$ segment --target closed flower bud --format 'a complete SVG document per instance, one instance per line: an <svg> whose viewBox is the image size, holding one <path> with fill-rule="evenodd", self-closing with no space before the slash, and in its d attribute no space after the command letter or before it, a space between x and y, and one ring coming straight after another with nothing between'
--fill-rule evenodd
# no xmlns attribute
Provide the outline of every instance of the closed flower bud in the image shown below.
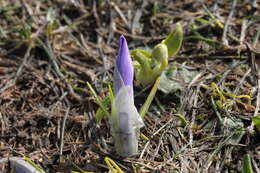
<svg viewBox="0 0 260 173"><path fill-rule="evenodd" d="M115 142L115 147L117 154L123 157L129 157L138 154L138 143L139 129L144 125L142 120L134 105L133 82L134 72L132 62L126 40L122 35L120 39L119 53L116 59L114 74L114 84L113 82L115 98L112 107L112 116L110 116L111 132L114 138Z"/></svg>

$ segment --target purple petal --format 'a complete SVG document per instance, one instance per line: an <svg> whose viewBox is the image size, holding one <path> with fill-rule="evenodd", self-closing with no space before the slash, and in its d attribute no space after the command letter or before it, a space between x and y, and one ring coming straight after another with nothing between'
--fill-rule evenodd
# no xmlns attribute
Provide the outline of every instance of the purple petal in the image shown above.
<svg viewBox="0 0 260 173"><path fill-rule="evenodd" d="M114 71L114 77L113 90L115 95L117 95L117 94L122 87L127 86L124 83L124 82L119 72L118 73L118 69L116 65ZM132 85L128 87L128 93L130 98L133 99L134 99L133 92L133 87Z"/></svg>
<svg viewBox="0 0 260 173"><path fill-rule="evenodd" d="M118 55L116 61L116 63L117 69L123 81L124 85L128 85L131 86L133 85L133 81L134 73L132 62L129 51L126 39L123 37L125 36L121 36L120 39L120 45Z"/></svg>
<svg viewBox="0 0 260 173"><path fill-rule="evenodd" d="M120 88L124 86L124 83L120 74L118 70L117 66L115 66L113 76L113 90L115 95L119 92Z"/></svg>

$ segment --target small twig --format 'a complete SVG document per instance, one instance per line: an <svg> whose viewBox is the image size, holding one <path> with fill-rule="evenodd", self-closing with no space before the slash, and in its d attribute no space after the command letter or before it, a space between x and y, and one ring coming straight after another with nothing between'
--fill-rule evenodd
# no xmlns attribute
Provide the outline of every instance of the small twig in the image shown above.
<svg viewBox="0 0 260 173"><path fill-rule="evenodd" d="M151 160L155 160L155 158L157 155L162 144L163 137L165 133L165 130L161 135L158 143L156 148L154 152Z"/></svg>
<svg viewBox="0 0 260 173"><path fill-rule="evenodd" d="M192 112L192 116L189 127L190 127L189 130L189 143L192 148L193 140L193 127L195 123L195 120L197 109L193 109ZM193 97L191 98L194 98L193 105L193 107L197 107L198 98L198 94L200 90L200 85L198 85Z"/></svg>
<svg viewBox="0 0 260 173"><path fill-rule="evenodd" d="M260 104L260 81L258 78L257 83L257 92L256 103L256 107L253 117L254 115L254 117L258 115Z"/></svg>
<svg viewBox="0 0 260 173"><path fill-rule="evenodd" d="M193 91L190 89L188 90L186 90L182 95L180 100L180 104L181 104L177 113L178 114L184 115L185 111L184 111L187 106L188 102L189 102L190 96L192 93L189 93Z"/></svg>
<svg viewBox="0 0 260 173"><path fill-rule="evenodd" d="M101 26L101 22L99 16L97 12L97 3L96 5L97 1L93 1L93 7L92 5L93 10L93 14L96 20L96 22L99 29Z"/></svg>
<svg viewBox="0 0 260 173"><path fill-rule="evenodd" d="M115 29L115 32L125 36L130 37L137 40L144 40L148 41L153 40L161 40L165 38L167 36L163 36L149 37L141 36L127 33L119 30L117 29Z"/></svg>
<svg viewBox="0 0 260 173"><path fill-rule="evenodd" d="M67 118L69 114L70 108L68 107L66 111L66 113L64 117L61 131L61 136L60 151L60 156L62 156L64 144L64 139L65 127Z"/></svg>
<svg viewBox="0 0 260 173"><path fill-rule="evenodd" d="M258 167L259 165L259 163L256 163L255 159L253 157L252 160L251 158L254 169L256 172L256 173L260 173L260 171Z"/></svg>
<svg viewBox="0 0 260 173"><path fill-rule="evenodd" d="M151 170L154 170L154 167L149 165L150 164L144 163L143 162L147 161L145 160L141 159L143 160L139 159L137 161L133 160L124 160L127 162L131 162L129 163L134 164L132 163L140 165ZM152 161L150 162L154 162L156 161Z"/></svg>
<svg viewBox="0 0 260 173"><path fill-rule="evenodd" d="M5 128L6 130L6 125L5 120L1 112L0 113L0 118L1 122L0 120L1 124L1 135L4 136ZM1 144L1 143L0 142L0 144Z"/></svg>
<svg viewBox="0 0 260 173"><path fill-rule="evenodd" d="M211 98L211 103L212 107L220 122L222 126L224 126L223 119L220 114L218 110L217 111L217 106L213 97L212 95Z"/></svg>
<svg viewBox="0 0 260 173"><path fill-rule="evenodd" d="M242 25L240 37L240 43L241 45L244 41L245 36L247 27L247 21L245 18L242 22Z"/></svg>
<svg viewBox="0 0 260 173"><path fill-rule="evenodd" d="M0 89L0 93L2 93L6 90L10 88L15 85L15 84L17 81L18 77L22 74L22 70L30 54L32 46L31 48L31 45L28 46L30 47L28 47L22 62L17 71L14 77L14 79L10 79L3 88Z"/></svg>
<svg viewBox="0 0 260 173"><path fill-rule="evenodd" d="M155 132L151 135L151 139L152 138L156 135L163 129L168 125L171 123L173 123L171 122L175 119L173 118L172 118L162 126Z"/></svg>
<svg viewBox="0 0 260 173"><path fill-rule="evenodd" d="M131 28L131 33L135 34L136 32L136 30L139 26L140 28L140 23L139 22L141 18L142 14L143 8L139 9L137 9L134 17L133 20ZM143 1L143 5L145 2L147 1Z"/></svg>
<svg viewBox="0 0 260 173"><path fill-rule="evenodd" d="M225 146L228 142L236 133L236 131L233 132L222 141L218 144L216 148L211 154L205 164L205 168L204 166L205 171L209 171L208 170L214 159L213 159L216 154Z"/></svg>
<svg viewBox="0 0 260 173"><path fill-rule="evenodd" d="M224 27L222 38L222 43L227 46L229 45L227 39L227 33L229 24L231 20L236 6L237 0L233 0L233 1L232 5L231 10L228 17Z"/></svg>
<svg viewBox="0 0 260 173"><path fill-rule="evenodd" d="M223 73L221 78L218 82L217 85L220 86L221 86L222 82L225 81L226 78L231 71L240 65L246 63L245 61L248 61L246 60L242 61L237 62L239 61L234 61L228 69L229 70L227 70Z"/></svg>
<svg viewBox="0 0 260 173"><path fill-rule="evenodd" d="M74 92L73 88L72 87L69 83L70 82L67 82L64 75L62 74L56 61L56 58L52 50L51 49L49 42L47 40L47 45L46 45L39 39L37 39L37 40L41 45L44 49L48 55L50 60L51 61L56 73L60 77L62 81L64 81L66 85L70 95L79 101L82 101L82 98Z"/></svg>
<svg viewBox="0 0 260 173"><path fill-rule="evenodd" d="M118 6L113 2L110 2L110 4L115 10L119 15L120 17L128 28L130 28L130 26L125 16Z"/></svg>
<svg viewBox="0 0 260 173"><path fill-rule="evenodd" d="M189 84L187 88L188 89L189 89L194 85L199 82L199 79L203 76L205 72L200 72L202 73L197 74L192 80ZM200 86L199 84L198 86Z"/></svg>
<svg viewBox="0 0 260 173"><path fill-rule="evenodd" d="M107 43L109 45L113 39L114 37L115 32L114 32L116 29L116 25L115 18L116 14L115 13L112 9L113 8L109 8L110 12L110 19L109 30L108 34L109 33L107 40L106 44Z"/></svg>
<svg viewBox="0 0 260 173"><path fill-rule="evenodd" d="M30 44L29 46L23 59L23 60L16 73L14 80L16 82L19 76L21 75L23 68L25 65L27 61L29 56L30 56L30 54L32 47Z"/></svg>
<svg viewBox="0 0 260 173"><path fill-rule="evenodd" d="M149 145L151 141L149 140L145 145L139 157L139 159L142 159L145 152L148 148Z"/></svg>
<svg viewBox="0 0 260 173"><path fill-rule="evenodd" d="M250 70L249 68L240 80L239 84L238 84L233 93L234 93L236 96L239 90L243 84L246 78L249 74L251 72L251 68Z"/></svg>

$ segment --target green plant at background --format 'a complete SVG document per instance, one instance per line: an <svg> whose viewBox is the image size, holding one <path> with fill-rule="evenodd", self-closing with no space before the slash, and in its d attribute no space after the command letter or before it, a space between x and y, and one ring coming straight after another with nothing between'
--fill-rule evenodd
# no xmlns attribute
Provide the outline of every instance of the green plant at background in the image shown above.
<svg viewBox="0 0 260 173"><path fill-rule="evenodd" d="M244 155L242 165L243 165L242 170L241 172L244 173L253 173L253 167L252 169L251 159L249 154L245 154L247 155Z"/></svg>
<svg viewBox="0 0 260 173"><path fill-rule="evenodd" d="M50 37L52 32L56 29L58 25L58 21L55 17L54 11L52 7L51 6L48 10L48 12L46 16L47 26L47 35L49 39Z"/></svg>
<svg viewBox="0 0 260 173"><path fill-rule="evenodd" d="M152 52L144 51L146 50L136 49L131 52L131 55L134 61L136 72L136 81L144 86L147 86L155 82L158 77L160 76L163 71L168 65L168 61L169 57L171 57L177 54L182 44L183 38L183 30L181 24L177 23L175 29L167 36L165 40L155 46L152 50Z"/></svg>
<svg viewBox="0 0 260 173"><path fill-rule="evenodd" d="M260 116L255 116L257 117L252 117L252 120L258 131L260 134Z"/></svg>

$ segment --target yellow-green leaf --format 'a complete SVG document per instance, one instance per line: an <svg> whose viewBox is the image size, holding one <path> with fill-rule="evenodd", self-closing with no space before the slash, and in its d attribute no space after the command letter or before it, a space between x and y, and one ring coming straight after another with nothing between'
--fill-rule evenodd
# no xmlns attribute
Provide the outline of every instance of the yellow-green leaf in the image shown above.
<svg viewBox="0 0 260 173"><path fill-rule="evenodd" d="M169 57L176 55L180 49L182 44L183 38L183 30L181 24L177 23L176 26L175 30L170 33L167 37L162 43L166 44L168 48L168 53Z"/></svg>

